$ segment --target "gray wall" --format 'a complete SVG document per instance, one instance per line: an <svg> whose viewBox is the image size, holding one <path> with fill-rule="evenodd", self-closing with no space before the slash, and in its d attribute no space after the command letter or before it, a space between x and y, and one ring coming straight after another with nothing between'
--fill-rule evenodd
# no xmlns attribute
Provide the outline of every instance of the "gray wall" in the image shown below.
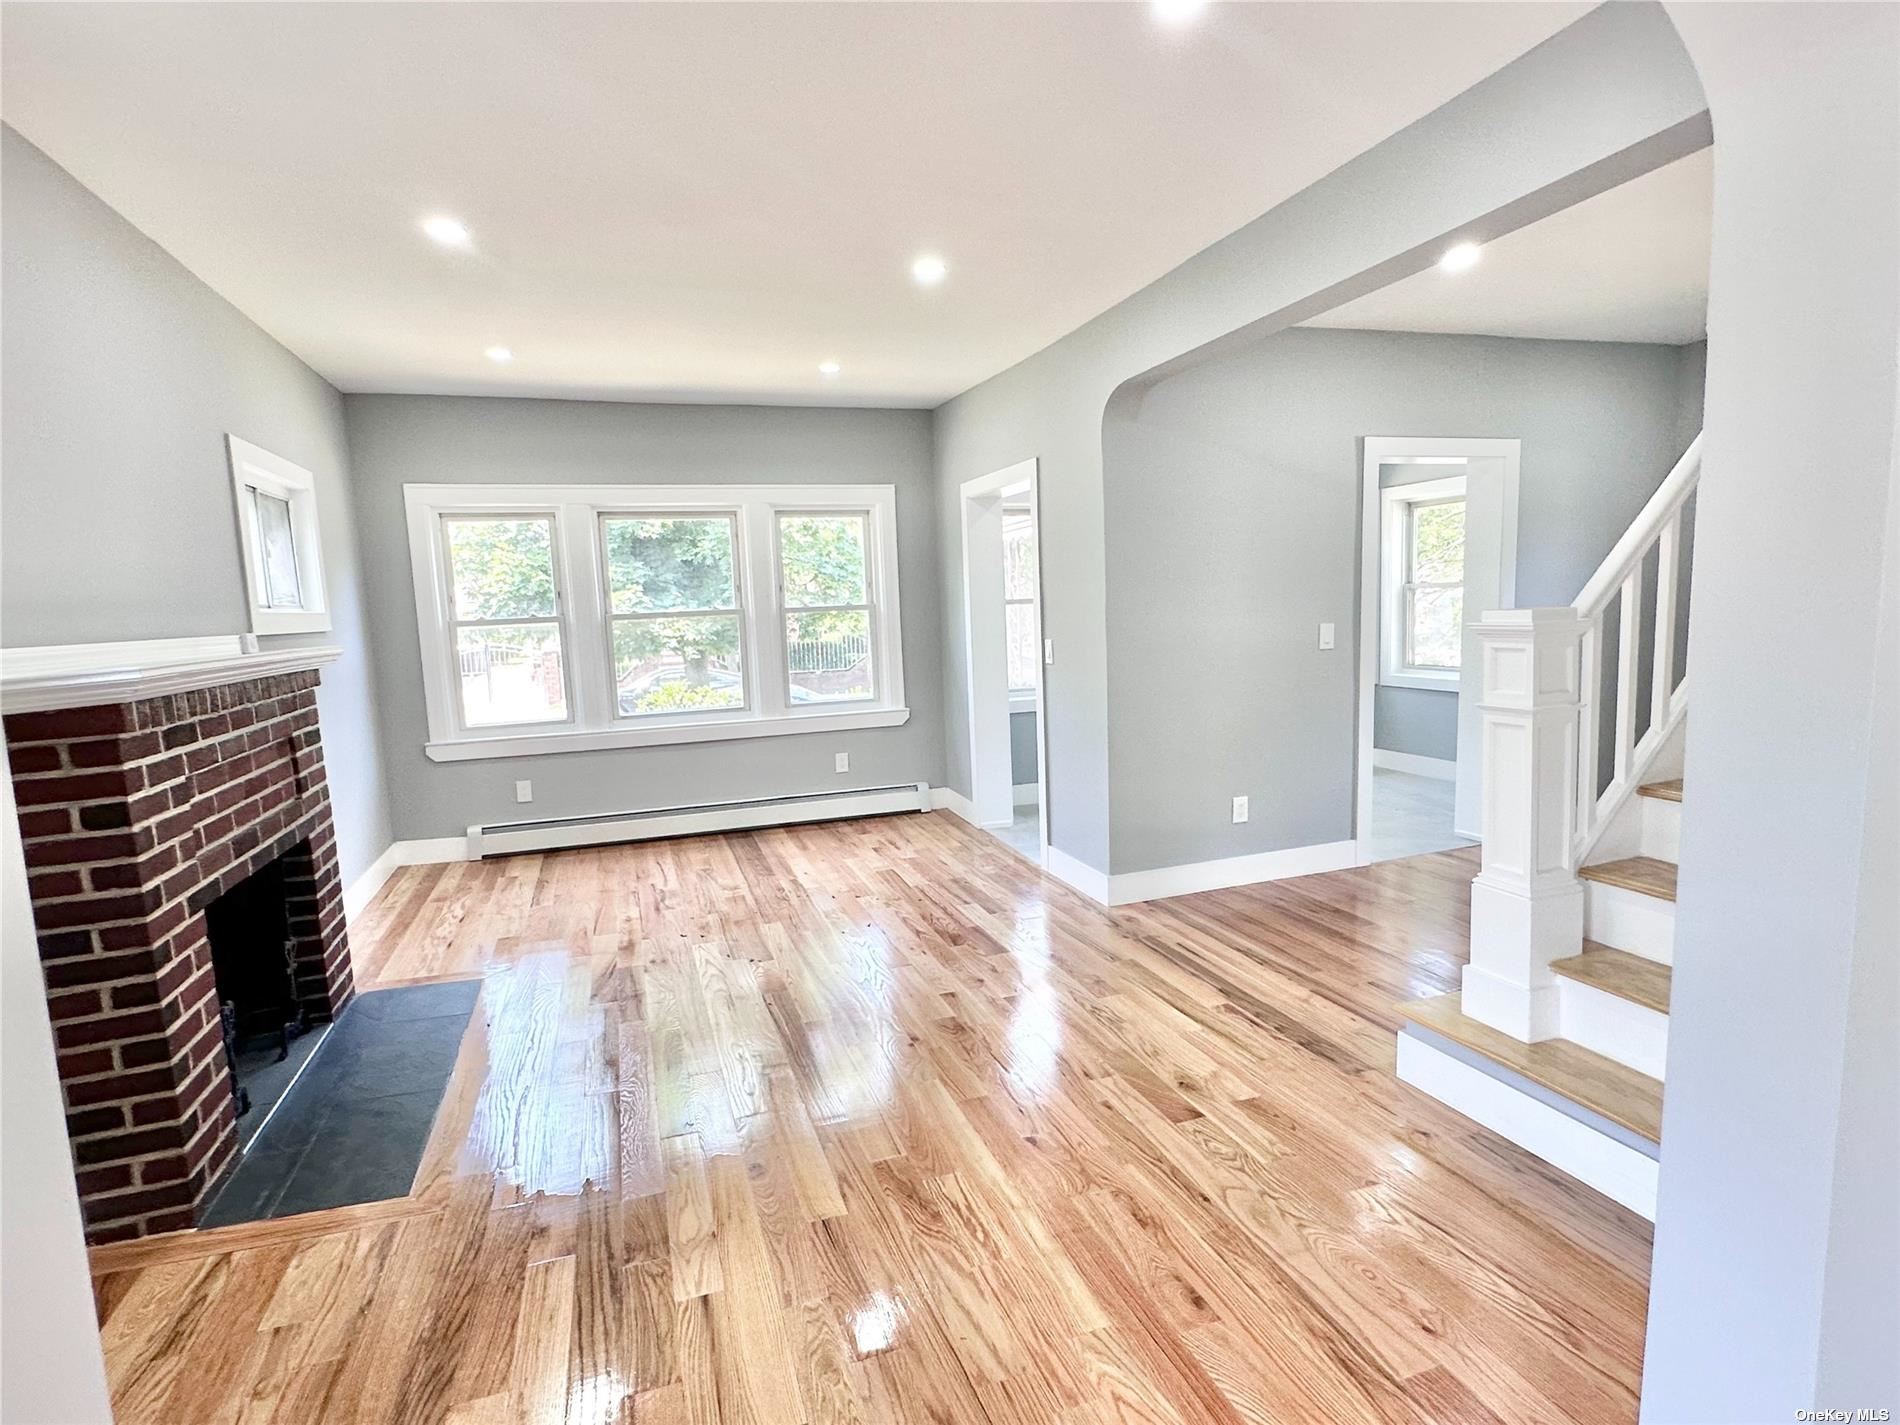
<svg viewBox="0 0 1900 1425"><path fill-rule="evenodd" d="M1379 685L1374 690L1374 748L1455 762L1457 754L1457 692L1434 689Z"/></svg>
<svg viewBox="0 0 1900 1425"><path fill-rule="evenodd" d="M1036 713L1031 711L1011 713L1010 734L1012 781L1015 785L1024 785L1036 782L1038 778L1036 739Z"/></svg>
<svg viewBox="0 0 1900 1425"><path fill-rule="evenodd" d="M377 743L341 397L331 386L9 127L0 127L0 264L4 446L0 600L7 646L243 633L248 619L225 435L231 431L315 472L333 631L304 640L341 644L344 657L324 671L319 700L342 874L347 885L390 842L388 805Z"/></svg>
<svg viewBox="0 0 1900 1425"><path fill-rule="evenodd" d="M1706 82L1717 129L1709 322L1707 473L1701 487L1691 631L1694 645L1661 1168L1641 1415L1647 1423L1791 1420L1799 1409L1900 1405L1900 1111L1900 909L1896 905L1900 579L1900 431L1896 431L1900 300L1900 6L1683 4L1671 8Z"/></svg>
<svg viewBox="0 0 1900 1425"><path fill-rule="evenodd" d="M1341 840L1353 835L1361 437L1371 434L1513 437L1522 440L1517 579L1520 606L1569 603L1677 459L1679 348L1297 328L1124 394L1112 404L1103 431L1108 506L1110 679L1114 871L1121 872ZM1339 625L1336 649L1319 651L1315 628L1322 619ZM1250 795L1251 821L1232 825L1229 798Z"/></svg>
<svg viewBox="0 0 1900 1425"><path fill-rule="evenodd" d="M1704 101L1692 67L1659 6L1637 3L1601 7L1492 76L1214 245L1049 347L943 406L935 414L939 522L954 532L960 484L1026 458L1039 460L1039 541L1044 580L1044 636L1053 642L1054 660L1045 670L1051 837L1056 849L1099 872L1110 867L1111 707L1102 416L1115 389L1206 348L1241 344L1429 267L1454 235L1489 240L1705 145L1709 134ZM952 536L944 549L946 784L968 795L966 695L958 552Z"/></svg>
<svg viewBox="0 0 1900 1425"><path fill-rule="evenodd" d="M941 780L943 736L935 511L930 496L930 421L927 412L662 405L449 397L351 395L345 402L378 657L377 681L396 832L403 839L461 835L471 823L575 815L864 786ZM905 682L912 717L900 727L684 745L451 763L432 763L424 754L427 728L402 486L406 483L875 483L896 485ZM523 777L535 783L531 807L516 805L512 784ZM851 773L833 773L833 753L851 753Z"/></svg>

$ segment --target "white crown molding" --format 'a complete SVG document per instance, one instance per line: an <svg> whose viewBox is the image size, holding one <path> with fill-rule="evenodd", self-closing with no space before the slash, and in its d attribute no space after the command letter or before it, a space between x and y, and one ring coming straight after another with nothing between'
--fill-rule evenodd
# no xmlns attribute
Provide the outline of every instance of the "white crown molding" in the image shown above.
<svg viewBox="0 0 1900 1425"><path fill-rule="evenodd" d="M200 637L0 649L0 711L10 713L125 703L246 680L320 668L336 661L343 650L332 644L259 649L253 635L224 635Z"/></svg>

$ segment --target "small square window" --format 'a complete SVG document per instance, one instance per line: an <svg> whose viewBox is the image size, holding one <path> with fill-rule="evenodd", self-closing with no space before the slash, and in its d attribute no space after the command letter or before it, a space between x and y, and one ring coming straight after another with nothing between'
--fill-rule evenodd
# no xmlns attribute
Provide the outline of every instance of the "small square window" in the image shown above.
<svg viewBox="0 0 1900 1425"><path fill-rule="evenodd" d="M311 472L235 436L227 435L243 570L253 633L268 634L320 631L332 627L324 592L314 476Z"/></svg>

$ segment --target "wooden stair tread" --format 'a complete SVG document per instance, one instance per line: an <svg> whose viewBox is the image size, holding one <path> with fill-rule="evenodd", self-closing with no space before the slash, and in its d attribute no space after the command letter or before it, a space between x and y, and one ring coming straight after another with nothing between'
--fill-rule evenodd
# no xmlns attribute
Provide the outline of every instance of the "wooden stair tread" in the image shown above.
<svg viewBox="0 0 1900 1425"><path fill-rule="evenodd" d="M1583 953L1551 962L1552 972L1664 1014L1668 1014L1671 983L1671 967L1652 960L1591 941L1585 941Z"/></svg>
<svg viewBox="0 0 1900 1425"><path fill-rule="evenodd" d="M1672 902L1676 899L1678 866L1674 863L1645 856L1632 856L1581 868L1577 873L1581 878L1620 887Z"/></svg>
<svg viewBox="0 0 1900 1425"><path fill-rule="evenodd" d="M1683 780L1679 778L1643 784L1638 787L1639 795L1680 803L1683 799Z"/></svg>
<svg viewBox="0 0 1900 1425"><path fill-rule="evenodd" d="M1478 1053L1650 1141L1659 1144L1663 1083L1565 1039L1525 1043L1461 1014L1461 995L1455 992L1400 1004L1401 1017Z"/></svg>

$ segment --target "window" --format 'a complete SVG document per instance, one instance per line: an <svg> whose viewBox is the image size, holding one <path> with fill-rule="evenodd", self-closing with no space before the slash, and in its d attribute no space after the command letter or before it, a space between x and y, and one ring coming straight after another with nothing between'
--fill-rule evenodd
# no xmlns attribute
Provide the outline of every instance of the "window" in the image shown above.
<svg viewBox="0 0 1900 1425"><path fill-rule="evenodd" d="M896 574L894 490L889 486L772 487L418 486L405 487L433 760L453 760L891 725L904 722Z"/></svg>
<svg viewBox="0 0 1900 1425"><path fill-rule="evenodd" d="M735 520L731 514L685 517L606 515L600 520L606 561L616 715L641 717L698 708L735 708L747 705L741 639L742 616L737 598Z"/></svg>
<svg viewBox="0 0 1900 1425"><path fill-rule="evenodd" d="M441 521L449 594L449 620L458 677L458 714L465 728L566 721L568 703L558 609L553 517L549 514L494 517L448 517Z"/></svg>
<svg viewBox="0 0 1900 1425"><path fill-rule="evenodd" d="M1038 573L1036 532L1032 512L1026 507L1004 507L1002 525L1008 685L1012 703L1033 708L1036 690L1040 640L1037 626L1036 599Z"/></svg>
<svg viewBox="0 0 1900 1425"><path fill-rule="evenodd" d="M1462 658L1465 570L1465 481L1463 476L1384 488L1381 682L1393 685L1456 689Z"/></svg>
<svg viewBox="0 0 1900 1425"><path fill-rule="evenodd" d="M778 523L779 582L785 611L785 642L788 695L793 703L864 701L873 697L872 614L867 581L867 521L864 513L814 514L780 512Z"/></svg>
<svg viewBox="0 0 1900 1425"><path fill-rule="evenodd" d="M320 531L315 502L315 477L311 472L235 436L227 435L252 632L264 635L329 630L332 620L326 608L320 554Z"/></svg>

